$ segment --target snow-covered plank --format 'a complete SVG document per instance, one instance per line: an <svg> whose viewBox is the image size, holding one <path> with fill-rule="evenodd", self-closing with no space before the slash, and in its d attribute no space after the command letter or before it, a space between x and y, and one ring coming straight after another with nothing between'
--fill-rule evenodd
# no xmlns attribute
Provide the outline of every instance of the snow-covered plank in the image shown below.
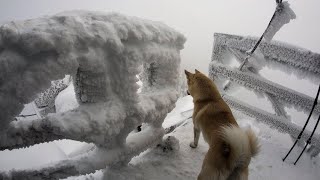
<svg viewBox="0 0 320 180"><path fill-rule="evenodd" d="M256 119L258 121L268 125L272 128L279 130L280 132L287 133L293 136L294 137L298 137L299 134L301 130L301 127L287 120L286 118L274 115L245 103L230 96L226 95L222 96L227 103L227 104L231 106L231 108L240 111L245 114ZM319 134L314 134L313 138L310 145L314 145L316 147L320 147L320 138ZM306 142L311 134L309 130L305 130L300 139Z"/></svg>
<svg viewBox="0 0 320 180"><path fill-rule="evenodd" d="M286 118L290 118L289 117L287 113L284 108L283 104L278 101L275 97L276 96L271 95L267 93L266 94L267 97L270 101L272 106L275 111L276 115Z"/></svg>
<svg viewBox="0 0 320 180"><path fill-rule="evenodd" d="M229 79L234 82L248 88L259 91L271 94L272 95L282 102L286 104L286 103L291 105L308 113L311 110L314 100L313 98L306 95L287 88L281 85L275 83L271 81L267 80L262 77L256 76L254 74L246 72L242 72L238 70L230 68L222 64L215 62L211 62L210 66L209 73L211 77L217 76ZM315 106L314 113L316 114L320 114L320 101L316 107Z"/></svg>

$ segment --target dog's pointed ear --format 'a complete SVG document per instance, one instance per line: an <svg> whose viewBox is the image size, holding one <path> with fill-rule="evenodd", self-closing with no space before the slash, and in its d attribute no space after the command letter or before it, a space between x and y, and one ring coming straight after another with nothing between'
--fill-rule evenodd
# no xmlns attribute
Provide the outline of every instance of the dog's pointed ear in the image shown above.
<svg viewBox="0 0 320 180"><path fill-rule="evenodd" d="M201 72L196 69L195 68L195 72L196 74L201 73Z"/></svg>
<svg viewBox="0 0 320 180"><path fill-rule="evenodd" d="M189 76L194 75L192 73L186 70L185 71L186 77L189 78Z"/></svg>

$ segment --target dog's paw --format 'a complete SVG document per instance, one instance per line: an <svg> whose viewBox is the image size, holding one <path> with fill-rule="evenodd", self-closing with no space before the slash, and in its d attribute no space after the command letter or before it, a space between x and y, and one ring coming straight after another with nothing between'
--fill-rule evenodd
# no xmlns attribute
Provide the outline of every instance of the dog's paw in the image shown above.
<svg viewBox="0 0 320 180"><path fill-rule="evenodd" d="M191 148L196 148L197 146L198 145L193 142L191 142L190 145Z"/></svg>

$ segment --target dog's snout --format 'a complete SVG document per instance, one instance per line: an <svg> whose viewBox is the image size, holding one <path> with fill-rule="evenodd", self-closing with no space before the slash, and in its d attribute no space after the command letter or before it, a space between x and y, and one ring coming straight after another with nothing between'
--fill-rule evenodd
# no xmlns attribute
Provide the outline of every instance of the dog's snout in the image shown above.
<svg viewBox="0 0 320 180"><path fill-rule="evenodd" d="M190 95L190 93L187 89L187 94Z"/></svg>

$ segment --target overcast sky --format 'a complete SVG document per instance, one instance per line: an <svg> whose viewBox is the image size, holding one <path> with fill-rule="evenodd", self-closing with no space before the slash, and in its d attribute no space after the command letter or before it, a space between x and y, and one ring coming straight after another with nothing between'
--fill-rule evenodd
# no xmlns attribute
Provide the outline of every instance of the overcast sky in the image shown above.
<svg viewBox="0 0 320 180"><path fill-rule="evenodd" d="M185 45L185 49L181 52L183 68L192 69L197 68L203 71L207 72L208 66L211 56L214 32L220 32L241 35L260 36L266 27L273 13L275 6L275 0L173 0L0 0L0 22L22 19L34 18L45 15L51 15L65 10L82 9L102 11L108 12L113 11L119 12L128 15L136 16L152 20L161 21L176 29L187 37L187 41ZM276 34L275 39L291 43L311 50L316 52L320 52L320 27L319 23L320 13L319 9L320 5L320 0L289 0L292 8L297 15L297 19L285 26Z"/></svg>

